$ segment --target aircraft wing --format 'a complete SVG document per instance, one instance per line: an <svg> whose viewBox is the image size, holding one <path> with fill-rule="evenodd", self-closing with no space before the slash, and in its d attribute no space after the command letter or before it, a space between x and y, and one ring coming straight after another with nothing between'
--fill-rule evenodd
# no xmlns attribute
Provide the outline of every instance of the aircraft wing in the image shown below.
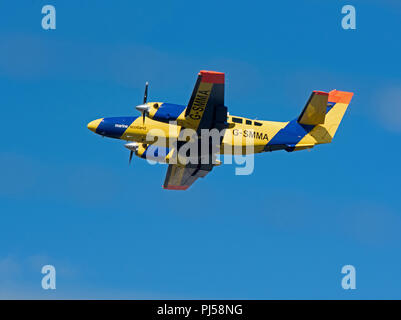
<svg viewBox="0 0 401 320"><path fill-rule="evenodd" d="M183 129L193 129L199 136L202 129L213 129L224 130L227 126L227 107L224 106L224 73L209 71L200 71L194 88L183 118L180 123ZM193 163L185 165L170 164L168 168L163 188L173 190L185 190L195 182L199 177L204 177L213 169L214 165L211 160L206 164L201 164L200 156L206 156L213 160L214 155L210 154L208 155L200 155L197 164ZM178 141L177 150L186 142Z"/></svg>
<svg viewBox="0 0 401 320"><path fill-rule="evenodd" d="M196 165L192 165L188 164L187 166L180 166L176 164L169 164L165 180L163 187L164 189L175 190L185 190L194 183L197 179L201 177L205 177L212 169L214 165L202 165L204 164Z"/></svg>
<svg viewBox="0 0 401 320"><path fill-rule="evenodd" d="M224 129L226 127L227 115L227 107L224 106L224 84L225 80L224 73L209 71L200 71L190 99L184 115L185 119L183 123L183 127L192 129L198 131L201 129L211 129L216 128L220 130Z"/></svg>

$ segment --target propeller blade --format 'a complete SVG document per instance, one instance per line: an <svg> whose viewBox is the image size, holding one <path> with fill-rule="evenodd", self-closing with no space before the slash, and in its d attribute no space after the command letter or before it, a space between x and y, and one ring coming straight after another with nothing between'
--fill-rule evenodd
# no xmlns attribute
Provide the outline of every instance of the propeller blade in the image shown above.
<svg viewBox="0 0 401 320"><path fill-rule="evenodd" d="M133 153L132 149L130 152L129 160L129 164L130 164L132 159Z"/></svg>
<svg viewBox="0 0 401 320"><path fill-rule="evenodd" d="M146 104L147 100L148 90L148 82L146 82L145 86L145 90L144 95L143 104Z"/></svg>
<svg viewBox="0 0 401 320"><path fill-rule="evenodd" d="M145 124L145 119L146 115L144 111L142 114L143 118L142 116L143 120L143 124Z"/></svg>

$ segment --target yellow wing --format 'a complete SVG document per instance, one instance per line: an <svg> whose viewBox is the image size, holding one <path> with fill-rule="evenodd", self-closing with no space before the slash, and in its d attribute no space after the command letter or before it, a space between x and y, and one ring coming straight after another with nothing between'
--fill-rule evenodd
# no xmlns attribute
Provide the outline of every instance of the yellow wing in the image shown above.
<svg viewBox="0 0 401 320"><path fill-rule="evenodd" d="M184 113L176 120L185 128L190 128L197 131L201 129L209 129L216 128L220 130L225 129L227 118L227 109L224 105L224 73L209 71L200 71L188 105Z"/></svg>
<svg viewBox="0 0 401 320"><path fill-rule="evenodd" d="M224 73L209 71L200 71L190 99L187 107L183 113L177 120L183 129L193 129L199 137L202 129L213 129L224 130L227 126L227 109L224 105ZM213 164L214 155L210 154L204 155L199 154L198 164L190 163L184 166L182 165L170 164L168 168L163 188L173 190L185 190L195 182L200 177L206 176L213 168L215 164ZM202 164L201 157L207 156L210 160L206 164ZM177 151L186 142L178 140Z"/></svg>

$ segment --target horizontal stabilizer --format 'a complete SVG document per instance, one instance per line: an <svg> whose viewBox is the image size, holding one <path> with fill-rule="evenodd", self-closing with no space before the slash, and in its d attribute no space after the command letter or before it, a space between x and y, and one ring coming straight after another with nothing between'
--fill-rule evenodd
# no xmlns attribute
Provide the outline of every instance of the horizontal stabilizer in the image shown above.
<svg viewBox="0 0 401 320"><path fill-rule="evenodd" d="M327 108L329 93L324 92L320 91L313 91L304 109L298 119L298 123L306 125L314 125L323 124L325 121L326 112Z"/></svg>

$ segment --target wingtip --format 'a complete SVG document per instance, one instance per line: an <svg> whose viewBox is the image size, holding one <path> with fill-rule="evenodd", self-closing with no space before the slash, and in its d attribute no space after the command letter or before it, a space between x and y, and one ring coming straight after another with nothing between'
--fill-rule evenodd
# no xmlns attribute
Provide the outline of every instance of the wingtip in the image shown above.
<svg viewBox="0 0 401 320"><path fill-rule="evenodd" d="M184 190L188 189L189 186L183 186L167 185L168 186L164 185L162 187L163 189L172 190Z"/></svg>
<svg viewBox="0 0 401 320"><path fill-rule="evenodd" d="M202 76L202 82L218 84L222 84L224 83L225 75L224 73L220 72L213 71L201 70L198 75Z"/></svg>

